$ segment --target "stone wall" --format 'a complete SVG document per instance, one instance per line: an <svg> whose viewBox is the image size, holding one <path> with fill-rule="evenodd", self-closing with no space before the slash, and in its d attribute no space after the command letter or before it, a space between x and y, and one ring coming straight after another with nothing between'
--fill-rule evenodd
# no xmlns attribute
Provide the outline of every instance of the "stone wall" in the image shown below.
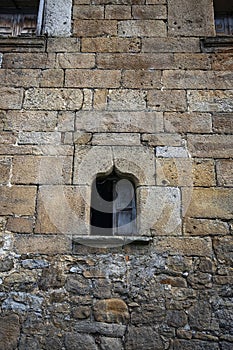
<svg viewBox="0 0 233 350"><path fill-rule="evenodd" d="M54 1L49 1L50 9L46 21L48 36L37 38L0 38L0 135L1 139L0 172L1 179L0 194L0 308L0 350L7 350L61 350L161 350L230 350L233 342L232 295L233 141L233 72L233 54L231 38L215 38L212 0L195 1L191 0L73 0L72 17L61 28L53 16ZM130 244L118 243L113 248L89 239L84 245L81 238L89 237L91 184L97 173L109 173L114 166L122 173L135 177L137 199L137 234ZM65 27L72 23L71 35ZM64 14L69 17L70 7Z"/></svg>

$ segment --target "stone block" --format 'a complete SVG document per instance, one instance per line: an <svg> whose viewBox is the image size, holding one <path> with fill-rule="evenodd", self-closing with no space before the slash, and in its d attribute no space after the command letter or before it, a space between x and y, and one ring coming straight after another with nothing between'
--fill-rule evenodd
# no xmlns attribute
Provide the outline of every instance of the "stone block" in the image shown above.
<svg viewBox="0 0 233 350"><path fill-rule="evenodd" d="M228 91L220 90L199 91L191 90L193 91L188 91L187 96L188 103L189 109L190 111L209 112L232 112L233 110L233 90L226 90Z"/></svg>
<svg viewBox="0 0 233 350"><path fill-rule="evenodd" d="M155 110L160 111L185 111L187 110L187 106L186 97L185 91L179 90L152 90L147 93L148 106Z"/></svg>
<svg viewBox="0 0 233 350"><path fill-rule="evenodd" d="M12 183L19 184L70 184L72 175L72 165L73 157L63 157L29 156L17 156L13 158L12 177ZM27 170L30 169L30 171Z"/></svg>
<svg viewBox="0 0 233 350"><path fill-rule="evenodd" d="M165 112L164 117L165 131L172 133L172 132L179 133L211 133L212 131L212 121L211 114L209 113L185 113Z"/></svg>
<svg viewBox="0 0 233 350"><path fill-rule="evenodd" d="M140 134L138 133L118 133L120 134L114 133L95 133L93 136L91 141L92 145L99 145L107 146L111 145L122 146L122 145L129 146L140 146L141 142L140 141Z"/></svg>
<svg viewBox="0 0 233 350"><path fill-rule="evenodd" d="M1 69L0 72L0 86L3 87L38 87L39 85L40 70L36 69Z"/></svg>
<svg viewBox="0 0 233 350"><path fill-rule="evenodd" d="M213 131L217 133L232 134L233 134L233 121L232 114L222 113L218 114L214 114L212 120L213 118Z"/></svg>
<svg viewBox="0 0 233 350"><path fill-rule="evenodd" d="M156 149L156 155L157 157L166 158L188 158L189 156L188 150L183 146L178 147L172 146L157 146Z"/></svg>
<svg viewBox="0 0 233 350"><path fill-rule="evenodd" d="M133 70L127 70L123 72L122 77L122 85L124 88L128 88L149 89L159 89L161 86L161 75L160 71L153 71L137 70L139 71Z"/></svg>
<svg viewBox="0 0 233 350"><path fill-rule="evenodd" d="M23 217L9 217L8 221L7 219L7 223L6 227L8 231L19 233L33 233L34 221L34 219L30 217L25 218Z"/></svg>
<svg viewBox="0 0 233 350"><path fill-rule="evenodd" d="M214 19L214 13L213 4L211 0L201 0L197 3L190 0L168 0L168 31L170 36L190 36L190 32L194 36L215 36Z"/></svg>
<svg viewBox="0 0 233 350"><path fill-rule="evenodd" d="M68 349L73 350L79 349L79 348L83 350L98 350L98 347L95 341L95 338L92 336L88 334L82 334L78 333L74 332L76 333L67 333L65 337L65 345Z"/></svg>
<svg viewBox="0 0 233 350"><path fill-rule="evenodd" d="M53 88L55 89L49 88L43 88L39 89L28 89L25 94L24 107L25 109L34 110L32 109L45 110L77 110L81 108L83 100L83 94L81 90L77 89L63 89Z"/></svg>
<svg viewBox="0 0 233 350"><path fill-rule="evenodd" d="M232 250L233 244L233 240L232 236L225 236L223 237L218 237L214 238L213 243L213 247L217 257L219 263L223 264L223 263L227 265L232 266L233 260L233 254Z"/></svg>
<svg viewBox="0 0 233 350"><path fill-rule="evenodd" d="M38 111L26 111L20 110L22 111L8 111L6 115L5 130L24 131L52 131L55 129L57 121L57 112L43 111L44 112Z"/></svg>
<svg viewBox="0 0 233 350"><path fill-rule="evenodd" d="M104 19L104 10L105 10L104 6L98 5L93 6L87 5L74 5L73 8L73 19L84 19L88 20L99 19Z"/></svg>
<svg viewBox="0 0 233 350"><path fill-rule="evenodd" d="M114 53L140 52L141 47L141 43L140 38L123 38L111 37L107 38L103 37L100 37L96 38L83 38L82 41L82 52L90 52L107 53L116 52Z"/></svg>
<svg viewBox="0 0 233 350"><path fill-rule="evenodd" d="M108 90L106 89L95 89L94 92L93 109L95 110L99 110L104 111L106 109L107 103Z"/></svg>
<svg viewBox="0 0 233 350"><path fill-rule="evenodd" d="M118 35L121 37L166 37L167 35L167 30L166 25L163 20L137 20L119 21L118 24Z"/></svg>
<svg viewBox="0 0 233 350"><path fill-rule="evenodd" d="M115 338L105 337L101 337L101 350L109 350L107 349L116 350L123 350L123 347L121 339Z"/></svg>
<svg viewBox="0 0 233 350"><path fill-rule="evenodd" d="M75 125L78 130L84 130L88 132L150 132L159 132L163 131L163 117L162 112L149 112L139 111L131 112L101 112L95 111L85 112L81 111L76 113L76 118Z"/></svg>
<svg viewBox="0 0 233 350"><path fill-rule="evenodd" d="M41 72L41 76L39 82L40 87L63 87L64 77L64 71L61 69L46 69L48 70L44 70ZM29 86L31 86L30 84Z"/></svg>
<svg viewBox="0 0 233 350"><path fill-rule="evenodd" d="M3 66L2 68L11 69L41 69L54 68L55 58L56 57L52 54L34 52L36 53L28 53L28 52L21 54L23 53L14 52L16 53L5 53L4 55Z"/></svg>
<svg viewBox="0 0 233 350"><path fill-rule="evenodd" d="M232 71L233 67L233 55L231 52L228 52L224 53L217 53L213 56L212 69L217 70L225 70Z"/></svg>
<svg viewBox="0 0 233 350"><path fill-rule="evenodd" d="M108 19L115 19L122 20L131 19L131 6L118 4L120 5L106 5L105 8L105 18Z"/></svg>
<svg viewBox="0 0 233 350"><path fill-rule="evenodd" d="M121 90L109 90L108 101L108 110L112 111L117 110L124 111L136 111L145 110L146 108L146 93L145 91L135 90L123 89Z"/></svg>
<svg viewBox="0 0 233 350"><path fill-rule="evenodd" d="M9 109L16 110L21 109L23 100L23 90L20 88L0 88L0 95L5 97L0 99L0 109L4 109L8 110Z"/></svg>
<svg viewBox="0 0 233 350"><path fill-rule="evenodd" d="M140 54L134 53L110 53L112 54L105 53L97 54L97 68L110 69L121 69L136 70L143 69L147 70L151 69L171 69L175 67L173 54L169 53L166 54L162 53L138 53Z"/></svg>
<svg viewBox="0 0 233 350"><path fill-rule="evenodd" d="M128 308L124 301L120 299L112 298L114 299L107 299L98 301L95 303L93 311L94 311L94 316L95 320L99 322L116 323L127 323L129 319L129 315Z"/></svg>
<svg viewBox="0 0 233 350"><path fill-rule="evenodd" d="M85 37L106 36L117 36L117 21L115 20L99 20L91 19L93 20L88 20L88 27L87 25L87 21L85 20L74 20L73 29L73 34L76 36L81 37Z"/></svg>
<svg viewBox="0 0 233 350"><path fill-rule="evenodd" d="M229 229L228 224L222 221L215 219L216 220L206 219L200 219L186 218L184 224L184 232L186 235L193 236L197 236L226 235L229 233Z"/></svg>
<svg viewBox="0 0 233 350"><path fill-rule="evenodd" d="M138 232L143 235L148 235L151 229L154 236L171 235L181 235L181 218L180 214L181 208L181 199L180 192L178 188L166 187L158 187L152 186L150 187L139 187L137 190L137 205L139 209L139 212L137 216L137 220Z"/></svg>
<svg viewBox="0 0 233 350"><path fill-rule="evenodd" d="M57 130L60 131L66 132L69 131L74 131L75 125L74 127L75 117L75 112L71 111L60 111L58 114L57 126Z"/></svg>
<svg viewBox="0 0 233 350"><path fill-rule="evenodd" d="M48 255L67 254L71 254L71 240L67 236L63 235L26 235L19 234L16 238L14 242L14 251L18 254L44 254Z"/></svg>
<svg viewBox="0 0 233 350"><path fill-rule="evenodd" d="M152 6L144 5L133 5L132 8L132 15L133 19L141 20L154 19L167 19L167 9L165 5L150 5Z"/></svg>
<svg viewBox="0 0 233 350"><path fill-rule="evenodd" d="M0 160L0 185L8 184L10 180L11 162L11 158L7 157L2 157L1 155Z"/></svg>
<svg viewBox="0 0 233 350"><path fill-rule="evenodd" d="M73 52L80 52L80 39L78 38L59 37L53 38L55 37L51 37L47 39L47 52L66 52L64 53Z"/></svg>
<svg viewBox="0 0 233 350"><path fill-rule="evenodd" d="M233 190L229 188L230 189L222 188L193 188L192 195L190 201L189 207L188 207L186 215L191 217L198 218L212 218L233 219Z"/></svg>
<svg viewBox="0 0 233 350"><path fill-rule="evenodd" d="M83 69L90 69L95 67L95 56L94 54L82 53L58 53L57 55L56 64L57 62L57 67L64 69L78 69L76 68Z"/></svg>
<svg viewBox="0 0 233 350"><path fill-rule="evenodd" d="M76 332L92 334L98 334L113 337L117 337L117 338L125 336L124 335L126 330L126 326L125 325L115 324L114 323L110 324L102 322L81 321L77 323L75 328Z"/></svg>
<svg viewBox="0 0 233 350"><path fill-rule="evenodd" d="M175 134L161 133L151 134L142 134L142 141L148 143L149 146L181 146L183 142L182 143L181 135Z"/></svg>
<svg viewBox="0 0 233 350"><path fill-rule="evenodd" d="M35 213L36 187L37 186L14 186L10 187L0 187L0 209L1 215L34 215Z"/></svg>
<svg viewBox="0 0 233 350"><path fill-rule="evenodd" d="M233 184L233 161L229 159L230 160L218 160L216 163L217 181L218 185L221 186L227 186L225 187L231 186L232 188Z"/></svg>
<svg viewBox="0 0 233 350"><path fill-rule="evenodd" d="M119 88L121 83L121 72L116 70L94 70L80 69L78 70L70 69L66 71L65 80L65 87L78 87L83 88L81 87L92 88Z"/></svg>
<svg viewBox="0 0 233 350"><path fill-rule="evenodd" d="M184 237L159 237L154 239L154 246L155 250L159 253L163 253L163 255L166 251L169 255L194 256L206 256L211 257L213 252L212 251L212 243L211 239L207 238L191 237L190 238Z"/></svg>
<svg viewBox="0 0 233 350"><path fill-rule="evenodd" d="M162 38L158 37L155 41L153 38L143 38L142 41L142 52L155 52L157 53L162 52L160 53L169 52L175 53L182 52L199 52L200 48L199 39L190 37L191 38L178 37L180 38L172 38L170 37L166 38Z"/></svg>
<svg viewBox="0 0 233 350"><path fill-rule="evenodd" d="M35 229L35 233L62 233L64 236L81 235L88 233L90 213L90 192L87 186L45 186L40 187L37 203L37 217Z"/></svg>
<svg viewBox="0 0 233 350"><path fill-rule="evenodd" d="M199 53L175 53L174 56L174 64L176 69L182 69L186 70L190 69L192 70L196 69L200 70L203 69L207 69L205 70L211 69L211 65L212 61L210 56L202 53L198 54ZM180 37L179 40L181 39ZM190 39L189 37L188 40Z"/></svg>
<svg viewBox="0 0 233 350"><path fill-rule="evenodd" d="M151 349L161 350L164 349L164 345L159 335L159 334L158 330L151 327L146 326L140 327L130 326L127 333L126 338L125 349L128 350L140 350L144 348L145 348L145 343L148 350Z"/></svg>
<svg viewBox="0 0 233 350"><path fill-rule="evenodd" d="M233 148L233 140L232 135L188 135L188 147L189 151L193 157L210 158L227 158L232 156Z"/></svg>
<svg viewBox="0 0 233 350"><path fill-rule="evenodd" d="M31 132L20 132L18 136L18 142L19 144L23 144L44 145L55 145L61 143L61 133L55 131L53 132L37 132L33 131Z"/></svg>
<svg viewBox="0 0 233 350"><path fill-rule="evenodd" d="M45 33L49 36L59 37L63 37L70 36L71 34L71 18L72 4L72 0L47 0L47 1L45 5L45 17L43 29L44 33Z"/></svg>
<svg viewBox="0 0 233 350"><path fill-rule="evenodd" d="M19 318L16 314L12 313L10 315L6 316L1 316L0 321L0 330L1 348L5 350L8 350L15 349L17 346L20 334L20 325Z"/></svg>

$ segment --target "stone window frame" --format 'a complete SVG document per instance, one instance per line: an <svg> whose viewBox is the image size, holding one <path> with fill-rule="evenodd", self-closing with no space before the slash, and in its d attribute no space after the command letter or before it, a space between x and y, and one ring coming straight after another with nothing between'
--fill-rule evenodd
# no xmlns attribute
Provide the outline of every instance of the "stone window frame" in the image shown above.
<svg viewBox="0 0 233 350"><path fill-rule="evenodd" d="M214 13L215 25L216 36L232 36L233 34L233 7L228 0L213 0ZM219 25L219 30L218 28Z"/></svg>

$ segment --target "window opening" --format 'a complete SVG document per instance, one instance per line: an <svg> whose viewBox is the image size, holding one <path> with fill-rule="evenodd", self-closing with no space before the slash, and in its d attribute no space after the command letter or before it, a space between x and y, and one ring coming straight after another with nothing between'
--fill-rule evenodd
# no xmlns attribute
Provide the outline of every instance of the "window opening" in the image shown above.
<svg viewBox="0 0 233 350"><path fill-rule="evenodd" d="M1 0L0 7L0 35L5 36L10 36L31 35L40 35L41 33L43 14L44 4L44 0Z"/></svg>
<svg viewBox="0 0 233 350"><path fill-rule="evenodd" d="M214 4L215 22L215 26L216 34L219 35L232 35L233 33L233 5L232 1L226 0L214 0Z"/></svg>
<svg viewBox="0 0 233 350"><path fill-rule="evenodd" d="M133 182L127 178L119 176L114 170L110 175L97 177L93 183L92 187L91 210L91 235L102 235L106 236L111 235L131 235L135 233L136 227L136 207L135 188Z"/></svg>

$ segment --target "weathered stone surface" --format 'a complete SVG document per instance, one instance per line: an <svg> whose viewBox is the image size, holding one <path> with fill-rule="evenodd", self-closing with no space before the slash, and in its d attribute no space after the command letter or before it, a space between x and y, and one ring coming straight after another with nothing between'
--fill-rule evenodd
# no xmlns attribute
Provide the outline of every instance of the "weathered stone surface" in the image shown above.
<svg viewBox="0 0 233 350"><path fill-rule="evenodd" d="M171 146L181 146L182 144L182 142L181 135L175 134L162 133L159 133L155 134L142 134L142 141L147 143L151 146L166 146L164 145Z"/></svg>
<svg viewBox="0 0 233 350"><path fill-rule="evenodd" d="M85 319L89 318L90 314L91 314L91 310L90 307L86 306L77 306L72 309L72 314L74 318L79 319Z"/></svg>
<svg viewBox="0 0 233 350"><path fill-rule="evenodd" d="M70 69L66 71L65 82L65 87L71 87L102 88L119 88L121 80L121 72L116 70L88 70L80 69L78 70Z"/></svg>
<svg viewBox="0 0 233 350"><path fill-rule="evenodd" d="M80 111L76 113L76 128L78 129L85 130L91 132L159 132L163 131L163 118L161 112L121 112L86 112Z"/></svg>
<svg viewBox="0 0 233 350"><path fill-rule="evenodd" d="M215 343L206 341L192 340L187 340L177 339L175 340L174 341L174 350L193 350L191 349L200 350L219 350L219 348L218 343Z"/></svg>
<svg viewBox="0 0 233 350"><path fill-rule="evenodd" d="M4 55L3 68L12 69L21 69L19 68L28 69L41 69L52 68L54 67L54 63L55 57L53 54L40 53L36 52L32 53L28 52L24 52L24 54L17 52L13 52L15 53L5 53Z"/></svg>
<svg viewBox="0 0 233 350"><path fill-rule="evenodd" d="M188 148L192 156L196 157L219 158L226 158L231 157L233 150L233 140L231 135L188 135Z"/></svg>
<svg viewBox="0 0 233 350"><path fill-rule="evenodd" d="M23 100L23 90L20 88L0 88L0 95L5 97L0 99L0 109L6 109L6 110L10 109L17 110L21 109L22 104Z"/></svg>
<svg viewBox="0 0 233 350"><path fill-rule="evenodd" d="M149 91L147 95L148 102L148 106L158 111L186 111L187 107L186 103L186 99L185 92L181 90L162 90L164 91L158 90L152 90L154 91Z"/></svg>
<svg viewBox="0 0 233 350"><path fill-rule="evenodd" d="M18 341L20 333L20 329L19 318L16 314L12 314L8 316L2 316L0 319L0 336L1 340L0 349L3 350L8 350L15 349L17 346Z"/></svg>
<svg viewBox="0 0 233 350"><path fill-rule="evenodd" d="M66 278L61 269L62 268L54 267L47 267L45 268L44 268L38 284L40 289L45 291L52 288L53 289L61 288L64 286Z"/></svg>
<svg viewBox="0 0 233 350"><path fill-rule="evenodd" d="M120 145L131 146L139 146L140 144L140 134L132 133L122 133L118 134L114 133L95 133L93 136L91 141L92 145L101 145L106 146L113 145L122 146Z"/></svg>
<svg viewBox="0 0 233 350"><path fill-rule="evenodd" d="M187 148L183 146L179 147L173 146L157 146L156 149L156 155L157 157L166 158L188 158L189 154Z"/></svg>
<svg viewBox="0 0 233 350"><path fill-rule="evenodd" d="M100 322L115 323L126 323L129 319L129 314L127 306L123 300L114 298L116 299L108 299L97 301L94 306L94 314L95 320Z"/></svg>
<svg viewBox="0 0 233 350"><path fill-rule="evenodd" d="M130 19L131 17L131 6L123 5L111 5L111 4L105 6L105 18L108 19Z"/></svg>
<svg viewBox="0 0 233 350"><path fill-rule="evenodd" d="M162 5L152 5L148 7L149 6L141 5L133 5L132 8L132 14L134 19L145 19L143 20L150 19L166 19L167 17L167 11L166 6Z"/></svg>
<svg viewBox="0 0 233 350"><path fill-rule="evenodd" d="M143 38L142 43L142 52L162 52L160 53L169 52L199 52L199 39L195 38L182 38L184 37L174 38L169 37L167 38L161 38L157 37L156 40L149 38Z"/></svg>
<svg viewBox="0 0 233 350"><path fill-rule="evenodd" d="M182 310L171 310L173 311L168 311L167 316L167 321L169 326L176 327L184 327L187 323L187 317L186 313Z"/></svg>
<svg viewBox="0 0 233 350"><path fill-rule="evenodd" d="M209 112L232 112L233 110L233 101L232 103L233 91L231 90L211 90L197 91L193 90L187 92L188 103L190 111Z"/></svg>
<svg viewBox="0 0 233 350"><path fill-rule="evenodd" d="M218 160L216 163L216 167L217 179L218 185L223 186L233 186L233 161L231 160Z"/></svg>
<svg viewBox="0 0 233 350"><path fill-rule="evenodd" d="M5 272L9 271L14 267L14 263L12 259L6 258L2 259L0 261L0 272Z"/></svg>
<svg viewBox="0 0 233 350"><path fill-rule="evenodd" d="M112 21L106 20L98 20L92 19L94 20L88 20L88 27L86 20L74 20L73 33L75 36L82 37L105 36L116 36L117 34L117 21L115 20L110 20Z"/></svg>
<svg viewBox="0 0 233 350"><path fill-rule="evenodd" d="M7 157L0 157L0 183L1 185L8 184L10 180L11 162L11 158Z"/></svg>
<svg viewBox="0 0 233 350"><path fill-rule="evenodd" d="M233 213L233 189L215 188L194 188L192 192L192 196L190 202L186 215L189 216L199 218L215 218L232 219Z"/></svg>
<svg viewBox="0 0 233 350"><path fill-rule="evenodd" d="M157 89L161 87L161 73L158 71L132 70L127 70L123 72L122 81L122 85L124 88L153 89L157 88Z"/></svg>
<svg viewBox="0 0 233 350"><path fill-rule="evenodd" d="M101 322L79 321L81 322L77 323L75 327L76 331L81 333L98 334L113 337L123 337L125 333L126 329L126 325L114 324L115 323L110 324Z"/></svg>
<svg viewBox="0 0 233 350"><path fill-rule="evenodd" d="M120 37L158 37L156 36L162 37L166 37L167 33L166 25L165 25L164 21L160 20L142 20L138 19L140 20L120 21L118 24L118 32Z"/></svg>
<svg viewBox="0 0 233 350"><path fill-rule="evenodd" d="M19 145L20 144L32 144L36 145L49 144L57 144L61 143L61 134L55 131L56 132L38 132L32 131L34 132L20 132L18 138Z"/></svg>
<svg viewBox="0 0 233 350"><path fill-rule="evenodd" d="M120 339L108 337L101 337L100 349L103 350L110 350L108 349L115 350L123 350L122 341Z"/></svg>
<svg viewBox="0 0 233 350"><path fill-rule="evenodd" d="M98 53L104 52L108 53L115 52L127 52L140 52L140 45L141 43L139 38L129 38L105 37L102 37L98 38L83 38L82 41L82 52L100 52ZM120 5L121 8L125 6Z"/></svg>
<svg viewBox="0 0 233 350"><path fill-rule="evenodd" d="M213 56L213 60L212 67L214 70L232 70L233 66L233 56L231 52L227 52L229 53L218 53Z"/></svg>
<svg viewBox="0 0 233 350"><path fill-rule="evenodd" d="M72 70L73 74L75 72L74 68L85 69L89 68L90 69L95 67L95 58L94 54L90 54L72 53L58 53L57 58L57 66L64 69L73 69ZM67 70L65 75L70 74L68 70Z"/></svg>
<svg viewBox="0 0 233 350"><path fill-rule="evenodd" d="M160 350L164 349L164 346L162 341L158 333L158 331L150 327L138 327L130 326L126 335L126 345L125 349L128 350L140 350L146 347L146 349L150 350L154 350L155 349Z"/></svg>
<svg viewBox="0 0 233 350"><path fill-rule="evenodd" d="M9 217L6 227L8 231L19 233L31 233L33 232L34 222L33 218L15 217Z"/></svg>
<svg viewBox="0 0 233 350"><path fill-rule="evenodd" d="M87 334L71 333L67 333L65 339L65 345L68 349L73 350L79 349L88 350L98 350L98 347L93 336Z"/></svg>
<svg viewBox="0 0 233 350"><path fill-rule="evenodd" d="M28 89L25 94L24 107L26 109L36 109L40 110L44 109L49 110L77 110L81 108L83 97L81 90L77 89L61 89L53 88L55 89L47 88L43 88L39 89ZM11 109L17 109L16 107ZM1 104L0 107L1 109Z"/></svg>
<svg viewBox="0 0 233 350"><path fill-rule="evenodd" d="M218 114L214 114L213 117L213 131L217 133L221 133L232 134L233 132L233 121L232 114L222 113Z"/></svg>
<svg viewBox="0 0 233 350"><path fill-rule="evenodd" d="M52 0L48 0L45 7L45 13L46 13L44 21L45 21L44 26L44 33L48 34L49 36L62 37L70 36L71 32L71 18L72 4L72 0L65 1L63 0L54 1Z"/></svg>
<svg viewBox="0 0 233 350"><path fill-rule="evenodd" d="M212 61L210 56L202 53L176 53L174 54L174 58L175 68L178 69L207 69L205 70L211 69L211 65ZM181 40L180 36L178 40ZM192 38L187 38L190 39Z"/></svg>
<svg viewBox="0 0 233 350"><path fill-rule="evenodd" d="M47 52L79 52L80 50L80 39L78 38L58 37L49 37L47 43Z"/></svg>
<svg viewBox="0 0 233 350"><path fill-rule="evenodd" d="M0 86L3 87L38 87L39 85L40 70L36 69L10 69L12 70L6 69L1 69L0 72Z"/></svg>
<svg viewBox="0 0 233 350"><path fill-rule="evenodd" d="M109 90L108 101L108 110L111 111L137 111L144 110L146 106L146 93L145 91L124 89L122 90Z"/></svg>
<svg viewBox="0 0 233 350"><path fill-rule="evenodd" d="M0 209L1 215L34 215L35 210L36 186L13 186L11 187L0 187Z"/></svg>
<svg viewBox="0 0 233 350"><path fill-rule="evenodd" d="M39 86L42 87L46 87L50 88L55 87L63 87L64 77L64 71L61 69L46 69L48 70L43 70L39 81Z"/></svg>
<svg viewBox="0 0 233 350"><path fill-rule="evenodd" d="M201 219L197 219L187 218L185 221L184 226L184 230L185 234L193 236L199 236L220 235L226 235L229 233L229 229L228 224L219 220Z"/></svg>
<svg viewBox="0 0 233 350"><path fill-rule="evenodd" d="M87 279L80 275L73 275L67 277L66 288L69 292L80 295L85 295L91 293L92 289L91 282Z"/></svg>
<svg viewBox="0 0 233 350"><path fill-rule="evenodd" d="M193 36L211 36L215 35L214 24L214 20L213 5L210 0L201 0L198 4L193 2L192 0L187 1L183 0L168 0L168 21L169 35L174 36L188 36L192 33Z"/></svg>
<svg viewBox="0 0 233 350"><path fill-rule="evenodd" d="M71 241L67 236L63 235L52 235L48 236L42 235L23 235L21 234L16 237L14 244L14 250L19 254L30 254L30 253L54 255L59 254L67 254L71 252Z"/></svg>
<svg viewBox="0 0 233 350"><path fill-rule="evenodd" d="M233 258L233 254L232 247L233 240L231 236L227 236L223 237L214 238L213 243L214 250L216 254L219 261L219 262L224 263L225 263L228 265L232 265Z"/></svg>

